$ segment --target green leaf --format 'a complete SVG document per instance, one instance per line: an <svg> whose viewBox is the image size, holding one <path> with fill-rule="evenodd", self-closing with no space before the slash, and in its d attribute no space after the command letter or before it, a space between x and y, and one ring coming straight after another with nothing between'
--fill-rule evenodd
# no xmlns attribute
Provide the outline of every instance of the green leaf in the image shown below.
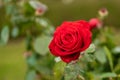
<svg viewBox="0 0 120 80"><path fill-rule="evenodd" d="M85 53L93 53L95 50L95 45L94 44L90 44L89 48L85 50Z"/></svg>
<svg viewBox="0 0 120 80"><path fill-rule="evenodd" d="M104 45L104 49L108 59L110 66L112 72L113 70L113 60L112 55L109 49L105 46Z"/></svg>
<svg viewBox="0 0 120 80"><path fill-rule="evenodd" d="M50 23L48 19L44 18L36 18L36 22L40 25L44 27L48 27L48 26Z"/></svg>
<svg viewBox="0 0 120 80"><path fill-rule="evenodd" d="M3 27L3 28L1 32L1 41L5 44L8 42L9 38L9 28L10 27L7 26Z"/></svg>
<svg viewBox="0 0 120 80"><path fill-rule="evenodd" d="M113 51L114 54L120 54L120 46L118 46L114 48Z"/></svg>
<svg viewBox="0 0 120 80"><path fill-rule="evenodd" d="M106 73L102 73L100 76L100 78L107 78L112 77L116 77L118 75L116 73L108 72Z"/></svg>
<svg viewBox="0 0 120 80"><path fill-rule="evenodd" d="M46 56L42 56L38 57L37 61L37 65L35 66L35 70L37 70L37 72L41 74L43 78L44 77L47 78L45 80L55 80L51 78L54 78L50 76L53 76L54 72L53 74L53 69L55 62L54 61L54 57L52 55L48 54ZM40 55L38 54L37 54L38 56ZM41 79L43 80L45 79Z"/></svg>
<svg viewBox="0 0 120 80"><path fill-rule="evenodd" d="M50 40L51 42L51 37L45 36L41 36L37 38L34 43L34 47L35 51L41 55L47 55L45 54L49 51L48 47Z"/></svg>
<svg viewBox="0 0 120 80"><path fill-rule="evenodd" d="M43 33L48 34L46 35L50 35L53 34L54 30L54 27L51 23L47 18L36 18L36 22L39 23L37 24L43 27Z"/></svg>
<svg viewBox="0 0 120 80"><path fill-rule="evenodd" d="M107 62L105 61L107 61L105 52L102 48L98 50L97 50L94 55L95 55L96 59L101 63L103 64Z"/></svg>
<svg viewBox="0 0 120 80"><path fill-rule="evenodd" d="M54 26L51 25L50 24L46 30L44 30L44 33L49 35L52 34L53 34L54 30Z"/></svg>
<svg viewBox="0 0 120 80"><path fill-rule="evenodd" d="M24 80L35 80L36 75L36 71L34 70L30 70L27 72L26 79Z"/></svg>
<svg viewBox="0 0 120 80"><path fill-rule="evenodd" d="M111 28L110 28L106 26L105 29L104 34L106 38L107 39L106 44L108 47L109 48L111 49L115 47L115 43L114 38L115 38L113 33L112 32Z"/></svg>
<svg viewBox="0 0 120 80"><path fill-rule="evenodd" d="M57 80L61 80L62 76L64 72L64 69L66 65L64 62L60 61L61 62L57 62L54 67L54 79Z"/></svg>
<svg viewBox="0 0 120 80"><path fill-rule="evenodd" d="M93 62L95 59L93 55L91 54L86 53L85 52L84 57L87 62Z"/></svg>
<svg viewBox="0 0 120 80"><path fill-rule="evenodd" d="M119 63L115 66L114 71L116 72L120 72L120 64Z"/></svg>
<svg viewBox="0 0 120 80"><path fill-rule="evenodd" d="M37 64L37 60L36 53L32 53L32 55L31 56L27 58L27 62L29 67L35 67Z"/></svg>
<svg viewBox="0 0 120 80"><path fill-rule="evenodd" d="M94 75L95 76L93 72L89 71L91 72L86 72L87 77L88 79L86 80L95 80L94 77L95 79Z"/></svg>
<svg viewBox="0 0 120 80"><path fill-rule="evenodd" d="M117 63L114 68L114 70L116 73L120 73L120 58L119 58Z"/></svg>
<svg viewBox="0 0 120 80"><path fill-rule="evenodd" d="M19 34L19 28L18 27L14 27L12 30L11 36L14 38L18 36Z"/></svg>
<svg viewBox="0 0 120 80"><path fill-rule="evenodd" d="M43 32L45 34L49 35L53 34L54 30L54 27L51 23L47 18L36 18L36 24L37 22L38 26L42 26Z"/></svg>

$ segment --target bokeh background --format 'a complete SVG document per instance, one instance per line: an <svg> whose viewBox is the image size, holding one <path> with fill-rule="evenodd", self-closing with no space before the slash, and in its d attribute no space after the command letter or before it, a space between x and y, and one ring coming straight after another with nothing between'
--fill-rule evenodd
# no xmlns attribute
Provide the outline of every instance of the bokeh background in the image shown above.
<svg viewBox="0 0 120 80"><path fill-rule="evenodd" d="M102 8L107 8L109 12L109 16L105 19L105 24L110 25L111 28L112 26L113 31L115 34L115 39L117 40L117 44L120 45L120 0L38 0L40 1L48 6L48 11L43 15L46 17L51 21L54 26L58 26L59 25L64 21L69 20L67 21L83 19L88 20L91 18L96 17L99 9ZM14 40L12 39L11 38L6 46L0 46L0 80L24 80L24 77L26 73L27 68L26 61L24 57L25 46L24 35L21 36L21 37ZM2 7L2 0L0 2L0 32L6 20L5 10L5 7Z"/></svg>

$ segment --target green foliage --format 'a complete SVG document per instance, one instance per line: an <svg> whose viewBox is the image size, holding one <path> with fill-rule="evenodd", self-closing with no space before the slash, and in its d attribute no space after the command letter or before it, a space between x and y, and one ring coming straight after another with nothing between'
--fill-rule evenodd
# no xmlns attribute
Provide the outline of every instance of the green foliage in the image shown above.
<svg viewBox="0 0 120 80"><path fill-rule="evenodd" d="M32 68L36 66L37 64L37 58L36 53L32 53L32 55L31 56L27 58L27 63L30 68L32 67Z"/></svg>
<svg viewBox="0 0 120 80"><path fill-rule="evenodd" d="M104 47L104 49L106 53L109 63L111 70L112 72L113 70L113 60L112 55L108 48L106 47Z"/></svg>
<svg viewBox="0 0 120 80"><path fill-rule="evenodd" d="M115 54L120 54L120 46L118 46L112 49L114 50L112 52Z"/></svg>
<svg viewBox="0 0 120 80"><path fill-rule="evenodd" d="M48 51L48 46L51 40L51 37L42 35L43 36L38 37L35 41L34 43L34 47L35 51L41 55L46 55L46 54L49 50Z"/></svg>
<svg viewBox="0 0 120 80"><path fill-rule="evenodd" d="M57 80L62 80L63 76L64 76L64 72L66 64L64 62L60 61L61 62L57 62L55 65L53 71L54 69L54 79Z"/></svg>
<svg viewBox="0 0 120 80"><path fill-rule="evenodd" d="M95 56L94 58L93 54L84 53L86 54L83 55L86 61L89 62L93 62L95 60Z"/></svg>
<svg viewBox="0 0 120 80"><path fill-rule="evenodd" d="M34 70L29 70L27 73L25 80L35 80L36 75L36 71Z"/></svg>
<svg viewBox="0 0 120 80"><path fill-rule="evenodd" d="M10 27L7 26L3 27L3 28L1 32L1 41L4 43L2 44L6 44L8 42L9 38L9 28Z"/></svg>
<svg viewBox="0 0 120 80"><path fill-rule="evenodd" d="M96 59L102 64L105 64L107 60L106 57L105 51L101 48L102 49L97 50L94 55L95 55Z"/></svg>
<svg viewBox="0 0 120 80"><path fill-rule="evenodd" d="M108 72L106 73L101 74L100 78L104 78L113 77L117 77L116 73Z"/></svg>
<svg viewBox="0 0 120 80"><path fill-rule="evenodd" d="M114 68L114 72L118 73L119 75L120 71L120 57L117 62L117 63Z"/></svg>
<svg viewBox="0 0 120 80"><path fill-rule="evenodd" d="M79 64L77 63L73 63L75 62L68 64L65 69L65 80L84 80L84 77L81 76L82 71L83 73L82 69L81 69Z"/></svg>
<svg viewBox="0 0 120 80"><path fill-rule="evenodd" d="M93 44L91 44L88 49L85 50L85 53L93 53L95 50L95 45Z"/></svg>
<svg viewBox="0 0 120 80"><path fill-rule="evenodd" d="M26 39L26 49L27 51L32 50L32 36L29 34L27 34Z"/></svg>
<svg viewBox="0 0 120 80"><path fill-rule="evenodd" d="M12 30L11 35L14 39L15 38L19 35L19 28L18 27L14 27Z"/></svg>

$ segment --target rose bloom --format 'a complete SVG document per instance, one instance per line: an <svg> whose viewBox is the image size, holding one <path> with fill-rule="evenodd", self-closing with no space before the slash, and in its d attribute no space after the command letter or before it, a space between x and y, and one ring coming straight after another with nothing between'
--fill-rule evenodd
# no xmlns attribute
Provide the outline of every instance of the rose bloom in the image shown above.
<svg viewBox="0 0 120 80"><path fill-rule="evenodd" d="M51 52L54 56L60 57L64 62L68 63L72 61L77 60L79 57L81 52L88 48L91 43L91 39L92 33L91 35L90 27L89 23L83 20L79 20L81 21L74 21L72 22L68 21L64 22L59 26L57 28L55 32L54 31L54 36L51 42L50 43L49 48Z"/></svg>
<svg viewBox="0 0 120 80"><path fill-rule="evenodd" d="M102 22L97 18L93 18L89 20L90 27L90 31L91 30L95 28L100 28L102 26Z"/></svg>

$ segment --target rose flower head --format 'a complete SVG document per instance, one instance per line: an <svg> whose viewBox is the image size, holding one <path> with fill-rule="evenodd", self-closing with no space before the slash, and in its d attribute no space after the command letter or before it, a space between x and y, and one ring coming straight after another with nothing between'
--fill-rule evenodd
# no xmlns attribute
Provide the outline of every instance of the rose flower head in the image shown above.
<svg viewBox="0 0 120 80"><path fill-rule="evenodd" d="M50 52L54 55L54 56L59 57L65 62L68 63L70 62L78 59L82 51L86 50L89 46L91 43L91 39L92 35L90 29L90 27L89 23L83 20L79 20L81 21L70 21L72 22L68 21L64 22L59 26L57 28L55 32L54 33L53 38L49 45Z"/></svg>

